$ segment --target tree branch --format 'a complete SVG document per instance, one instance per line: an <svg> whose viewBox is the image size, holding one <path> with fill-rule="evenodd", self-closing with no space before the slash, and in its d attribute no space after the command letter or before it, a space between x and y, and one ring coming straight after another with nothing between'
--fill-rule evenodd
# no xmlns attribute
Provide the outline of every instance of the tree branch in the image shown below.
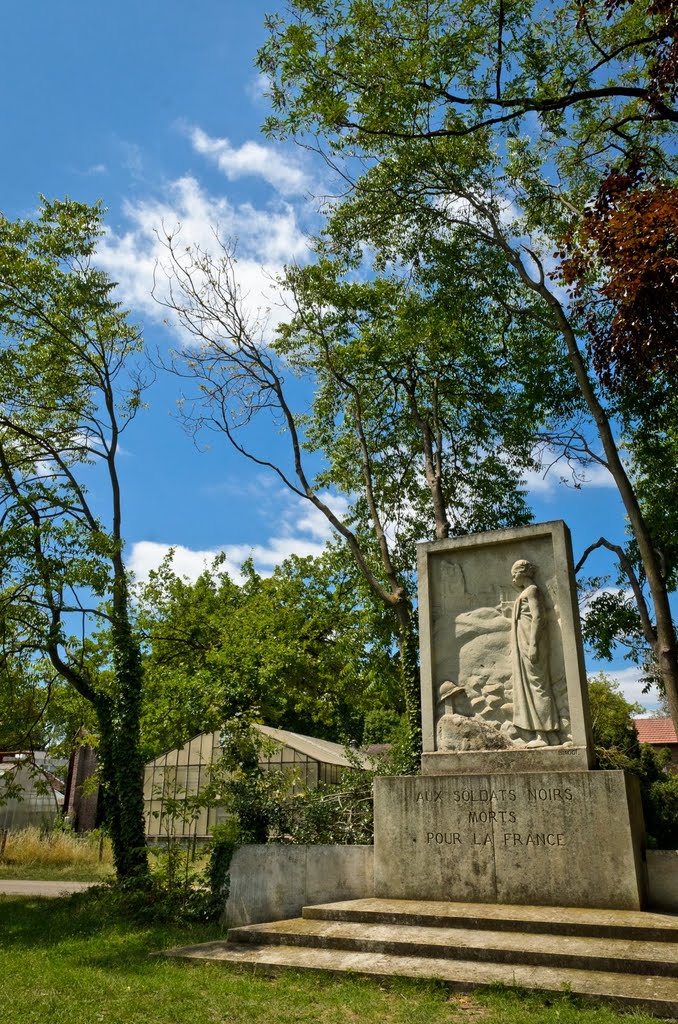
<svg viewBox="0 0 678 1024"><path fill-rule="evenodd" d="M575 566L575 575L579 572L592 552L602 547L614 553L619 560L620 564L628 579L633 592L641 621L644 637L650 646L654 646L657 641L656 630L652 622L646 600L639 581L632 564L622 547L612 543L601 537L598 541L588 546Z"/></svg>

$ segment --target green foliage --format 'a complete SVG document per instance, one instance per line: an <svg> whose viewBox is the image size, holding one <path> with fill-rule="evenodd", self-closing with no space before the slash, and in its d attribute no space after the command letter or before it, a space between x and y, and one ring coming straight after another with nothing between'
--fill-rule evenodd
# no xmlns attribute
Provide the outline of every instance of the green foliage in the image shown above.
<svg viewBox="0 0 678 1024"><path fill-rule="evenodd" d="M179 871L180 880L173 880L179 854L164 854L165 861L155 866L154 870L132 883L123 881L108 881L99 888L105 889L101 899L115 915L132 922L148 926L178 921L187 922L208 920L209 901L206 892L195 887L193 878L185 884ZM173 879L170 885L169 878Z"/></svg>
<svg viewBox="0 0 678 1024"><path fill-rule="evenodd" d="M676 502L667 497L678 493L678 399L671 375L657 374L653 380L647 380L634 391L627 387L624 396L625 402L624 409L628 425L627 433L632 475L644 515L651 531L655 546L661 552L662 567L669 589L673 592L678 586L678 515Z"/></svg>
<svg viewBox="0 0 678 1024"><path fill-rule="evenodd" d="M640 705L626 701L618 684L601 672L589 682L589 697L591 709L593 738L596 749L597 767L602 769L627 771L639 778L648 845L662 849L676 849L678 845L678 776L669 770L670 753L666 750L658 750L647 744L640 744L631 716L643 710Z"/></svg>
<svg viewBox="0 0 678 1024"><path fill-rule="evenodd" d="M455 278L441 286L425 280L422 275L383 274L368 282L356 281L350 259L334 253L333 258L321 257L312 267L288 269L286 281L298 307L297 315L280 328L276 348L295 369L315 380L316 395L305 429L306 448L323 452L328 464L318 482L350 494L364 493L364 445L370 456L371 495L355 502L355 513L361 523L369 517L369 501L375 501L382 521L393 524L392 563L407 572L414 563L414 540L427 536L440 536L442 528L454 535L527 522L530 517L521 486L521 472L532 465L532 423L526 432L526 419L535 412L526 399L526 374L510 382L504 356L508 334L515 333L506 319L487 307L481 286Z"/></svg>
<svg viewBox="0 0 678 1024"><path fill-rule="evenodd" d="M372 786L375 775L402 775L411 770L411 739L405 722L401 721L392 733L392 746L376 758L368 769L347 748L346 757L354 760L354 767L343 769L337 785L320 784L317 788L307 786L294 768L274 769L262 763L271 750L271 743L250 727L246 718L237 718L226 724L222 733L223 757L212 769L212 785L221 805L232 817L226 836L227 845L231 843L371 844L373 840L373 817Z"/></svg>
<svg viewBox="0 0 678 1024"><path fill-rule="evenodd" d="M474 359L481 391L489 399L485 421L470 416L465 395L460 464L500 411L523 430L523 439L499 430L494 443L515 459L503 480L511 485L525 463L516 458L528 434L565 460L593 461L610 469L625 506L632 542L622 570L632 585L640 617L632 618L624 602L597 606L589 627L601 626L600 649L631 639L631 656L643 661L653 649L674 717L678 723L678 656L667 593L674 587L675 507L670 486L676 463L672 381L646 339L659 331L662 351L674 351L675 339L664 329L675 301L675 150L671 134L678 116L675 105L675 5L636 1L590 4L511 0L493 6L474 0L447 0L431 5L408 0L339 0L334 4L291 0L286 13L268 18L269 37L259 54L259 66L269 79L273 111L264 128L274 136L319 145L341 175L343 194L331 207L317 247L318 266L288 274L288 284L303 286L324 276L329 285L326 311L321 287L317 292L324 344L343 373L338 337L354 363L373 350L388 361L390 349L377 343L382 325L402 356L412 339L438 359L460 329L464 359ZM608 337L620 303L632 301L624 321L653 371L646 388L631 384L611 393L603 366L591 361L587 346L598 336ZM632 167L635 158L642 165L642 185L618 207L603 201L600 231L583 246L586 271L577 282L576 303L563 290L575 280L563 260L578 239L615 161ZM407 297L389 322L396 284ZM479 505L490 508L501 478L483 494ZM620 443L633 454L631 465L620 458ZM476 337L488 360L483 364L473 346ZM344 439L344 464L356 472ZM353 305L361 315L336 318Z"/></svg>
<svg viewBox="0 0 678 1024"><path fill-rule="evenodd" d="M598 769L623 770L637 776L639 780L648 847L672 850L678 848L678 776L669 770L669 751L656 750L647 744L640 744L638 756L630 756L615 747L610 749L596 748Z"/></svg>
<svg viewBox="0 0 678 1024"><path fill-rule="evenodd" d="M200 849L200 857L196 856L196 848L189 838L183 840L169 832L166 843L152 846L150 850L150 872L142 879L129 882L111 879L107 882L108 898L123 913L135 921L150 922L168 922L180 920L186 922L218 920L223 913L229 889L229 874L231 859L241 840L237 819L233 817L223 824L214 826L208 846ZM194 804L204 807L214 802L209 790L195 797ZM181 807L173 807L169 814L182 811Z"/></svg>
<svg viewBox="0 0 678 1024"><path fill-rule="evenodd" d="M496 138L504 139L510 157L532 178L528 198L539 189L548 197L549 176L539 174L547 158L563 173L584 175L588 163L603 167L610 155L599 144L624 125L622 145L668 131L673 112L654 92L651 68L660 48L665 18L659 4L650 9L644 0L623 4L590 4L584 9L570 3L508 0L499 8L473 0L455 0L424 6L414 0L341 0L331 5L305 0L291 0L287 14L268 18L269 39L259 53L259 67L270 78L274 113L265 124L269 132L282 136L320 133L335 154L357 151L387 155L414 142L436 154L454 142L457 156L469 158Z"/></svg>
<svg viewBox="0 0 678 1024"><path fill-rule="evenodd" d="M582 629L583 639L599 659L612 660L615 649L620 643L628 649L628 656L636 661L647 656L648 646L643 634L637 607L624 590L602 590L588 604Z"/></svg>
<svg viewBox="0 0 678 1024"><path fill-rule="evenodd" d="M289 796L297 779L297 773L292 769L272 770L264 767L261 762L274 748L274 744L251 727L247 717L237 717L225 724L221 738L223 753L220 762L212 766L212 782L221 792L221 800L227 812L233 815L238 824L238 839L240 843L257 844L284 837L287 832Z"/></svg>
<svg viewBox="0 0 678 1024"><path fill-rule="evenodd" d="M267 724L336 740L362 739L364 715L373 707L399 705L397 663L392 652L393 636L356 591L351 580L335 560L292 557L276 568L271 578L261 577L249 562L244 565L245 582L238 587L223 571L220 558L192 584L175 575L170 556L139 591L138 625L148 636L142 726L146 758L185 741L187 736L218 727L236 714L258 714Z"/></svg>
<svg viewBox="0 0 678 1024"><path fill-rule="evenodd" d="M628 702L623 695L619 684L601 672L588 681L588 690L594 746L608 749L615 748L631 757L639 757L639 747L637 733L631 716L641 713L643 709L640 704Z"/></svg>
<svg viewBox="0 0 678 1024"><path fill-rule="evenodd" d="M0 547L0 638L4 664L2 705L12 684L28 699L23 716L38 702L41 715L51 698L52 680L57 676L91 706L97 717L103 805L111 831L117 870L123 878L146 874L141 759L139 749L139 712L142 676L139 638L130 625L128 585L123 555L120 483L117 468L120 439L139 409L144 385L140 336L114 299L112 283L91 262L102 229L101 206L43 199L35 220L11 221L0 215L0 503L3 525ZM56 716L62 727L73 728L67 699ZM97 628L107 641L99 651L90 633ZM42 683L34 681L46 662L51 666ZM96 504L89 496L88 487L95 483Z"/></svg>
<svg viewBox="0 0 678 1024"><path fill-rule="evenodd" d="M412 771L411 741L406 720L402 720L392 735L390 748L375 756L370 767L366 768L355 759L354 767L342 770L339 782L332 786L321 785L314 789L297 787L288 800L286 821L287 835L283 841L304 844L372 844L374 840L373 785L375 777L404 775Z"/></svg>
<svg viewBox="0 0 678 1024"><path fill-rule="evenodd" d="M406 721L391 708L377 708L366 713L363 734L363 746L367 747L372 744L381 744L395 742L406 726Z"/></svg>
<svg viewBox="0 0 678 1024"><path fill-rule="evenodd" d="M374 835L373 818L372 777L370 773L344 770L340 783L335 786L321 786L313 790L305 790L295 795L288 808L287 841L300 844L337 844L341 845L372 844Z"/></svg>
<svg viewBox="0 0 678 1024"><path fill-rule="evenodd" d="M669 771L665 766L666 775L656 779L649 784L644 803L644 810L648 835L653 838L658 848L673 850L678 849L678 775Z"/></svg>
<svg viewBox="0 0 678 1024"><path fill-rule="evenodd" d="M208 917L218 918L223 912L229 892L230 884L230 866L233 855L240 841L238 823L235 818L213 827L210 839L208 863L204 875L211 903L208 913Z"/></svg>

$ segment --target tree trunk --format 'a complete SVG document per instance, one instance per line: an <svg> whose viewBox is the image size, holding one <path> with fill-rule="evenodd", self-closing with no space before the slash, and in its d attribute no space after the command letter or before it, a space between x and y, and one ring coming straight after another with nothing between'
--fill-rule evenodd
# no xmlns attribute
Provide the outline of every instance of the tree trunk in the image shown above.
<svg viewBox="0 0 678 1024"><path fill-rule="evenodd" d="M121 837L119 806L116 793L115 772L115 756L114 719L112 701L107 697L99 697L93 700L99 726L99 740L97 750L99 785L99 800L101 807L101 818L110 832L115 867L119 878L123 877L118 870L118 854L121 844Z"/></svg>
<svg viewBox="0 0 678 1024"><path fill-rule="evenodd" d="M402 684L409 730L410 744L410 763L407 767L413 774L419 770L422 744L419 655L418 639L414 628L412 608L408 600L404 597L392 607L398 623L398 643Z"/></svg>
<svg viewBox="0 0 678 1024"><path fill-rule="evenodd" d="M143 778L144 766L140 751L140 721L142 678L142 661L138 643L133 635L126 612L126 600L123 599L120 611L113 616L112 630L114 651L113 656L117 691L114 697L98 700L95 704L101 732L100 749L104 811L111 835L114 861L118 880L126 882L139 882L147 877L148 871L143 794Z"/></svg>
<svg viewBox="0 0 678 1024"><path fill-rule="evenodd" d="M495 239L503 250L525 284L542 297L552 310L568 351L569 357L582 394L595 423L608 467L620 494L640 555L654 607L656 630L655 654L674 727L678 734L678 650L666 583L659 558L632 483L627 474L618 450L608 415L598 397L579 348L576 335L559 299L546 286L543 271L538 282L531 278L521 259L502 236L499 226L495 224Z"/></svg>
<svg viewBox="0 0 678 1024"><path fill-rule="evenodd" d="M595 422L610 472L619 491L640 555L654 607L656 630L655 656L661 676L674 727L678 734L678 656L675 633L667 589L660 561L632 484L622 462L608 417L598 398L583 361L574 334L562 310L558 307L561 328L567 344L570 357L584 397Z"/></svg>
<svg viewBox="0 0 678 1024"><path fill-rule="evenodd" d="M139 645L130 628L125 599L123 614L115 615L113 623L114 659L117 687L115 733L116 763L115 767L120 826L120 840L123 847L116 862L119 875L128 879L144 877L148 872L143 792L144 766L140 750L140 722L143 670Z"/></svg>

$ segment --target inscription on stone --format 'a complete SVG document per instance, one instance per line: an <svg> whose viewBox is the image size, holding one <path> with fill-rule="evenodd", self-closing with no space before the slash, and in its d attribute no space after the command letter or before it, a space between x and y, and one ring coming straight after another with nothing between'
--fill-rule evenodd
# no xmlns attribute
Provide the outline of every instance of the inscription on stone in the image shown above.
<svg viewBox="0 0 678 1024"><path fill-rule="evenodd" d="M510 788L450 789L445 795L442 789L417 789L414 798L415 804L436 804L445 802L452 807L454 813L462 816L462 825L467 826L490 825L495 826L522 825L520 811L510 807L499 807L500 803L511 804L517 801L516 789ZM540 847L550 848L566 846L566 834L562 832L524 830L519 832L482 832L467 827L463 830L430 830L426 832L426 844L434 846L473 846ZM568 803L575 798L570 786L546 786L532 787L528 785L522 795L528 804Z"/></svg>
<svg viewBox="0 0 678 1024"><path fill-rule="evenodd" d="M639 907L639 877L642 881L642 860L629 825L631 809L638 806L637 785L619 772L581 772L502 773L385 778L375 778L375 891L379 897L399 899L444 899L464 901L582 906Z"/></svg>
<svg viewBox="0 0 678 1024"><path fill-rule="evenodd" d="M516 822L516 813L512 811L496 810L498 811L489 811L469 812L469 823L479 823L484 824L496 822L503 824Z"/></svg>
<svg viewBox="0 0 678 1024"><path fill-rule="evenodd" d="M456 803L488 803L499 801L516 801L516 790L512 789L456 789L451 791L452 800ZM573 800L573 790L569 787L538 787L532 788L528 786L526 790L527 802L535 802L553 801L567 802ZM437 790L425 789L416 791L415 803L435 803L443 800L443 790Z"/></svg>
<svg viewBox="0 0 678 1024"><path fill-rule="evenodd" d="M528 802L547 801L571 801L573 798L572 790L568 787L562 789L558 788L544 788L544 787L532 789L528 787L527 794L528 798Z"/></svg>
<svg viewBox="0 0 678 1024"><path fill-rule="evenodd" d="M529 833L524 834L518 833L504 833L500 838L503 846L566 846L564 833ZM470 838L463 839L459 832L427 832L426 839L427 844L444 845L462 845L466 842L476 846L485 845L494 845L492 833L479 834L473 831Z"/></svg>

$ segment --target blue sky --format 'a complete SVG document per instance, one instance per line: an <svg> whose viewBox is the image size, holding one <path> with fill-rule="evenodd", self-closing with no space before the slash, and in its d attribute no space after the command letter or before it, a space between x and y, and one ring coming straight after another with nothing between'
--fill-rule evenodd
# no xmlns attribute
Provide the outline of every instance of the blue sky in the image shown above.
<svg viewBox="0 0 678 1024"><path fill-rule="evenodd" d="M160 252L155 231L181 223L185 241L210 244L213 227L238 242L239 273L253 309L271 303L270 280L286 261L306 259L305 232L314 227L319 196L327 192L326 170L300 148L270 144L258 131L268 108L253 58L265 38L264 15L276 10L276 0L196 0L190 5L173 0L122 0L106 6L78 0L29 0L4 6L0 51L1 128L4 146L0 208L7 218L33 216L39 195L105 201L108 233L101 246L100 262L120 286L120 297L144 331L150 347L163 353L177 340L176 331L162 322L166 314L150 296L153 268ZM210 451L198 453L175 419L178 381L160 373L148 396L150 407L126 438L122 468L125 491L125 527L130 565L143 576L171 545L177 548L177 568L194 576L212 553L224 549L234 570L252 552L261 571L268 571L288 553L319 553L328 533L320 517L217 440ZM557 472L529 480L536 519L564 519L572 530L575 558L603 533L612 541L623 541L624 526L620 503L605 474L597 471L580 491L560 484ZM652 708L655 698L640 695L636 671L620 658L611 667L629 696Z"/></svg>

